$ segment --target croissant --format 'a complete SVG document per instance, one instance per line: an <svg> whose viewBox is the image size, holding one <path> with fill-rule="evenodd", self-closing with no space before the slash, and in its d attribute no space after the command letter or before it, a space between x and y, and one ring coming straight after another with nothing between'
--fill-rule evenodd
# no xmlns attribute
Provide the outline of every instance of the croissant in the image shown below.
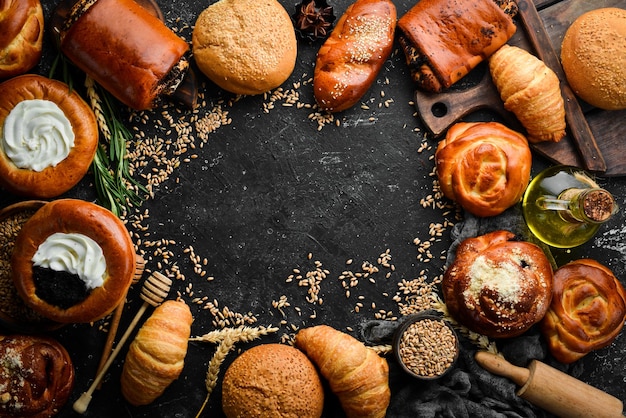
<svg viewBox="0 0 626 418"><path fill-rule="evenodd" d="M375 352L353 337L326 325L320 325L300 330L296 335L295 346L305 352L310 359L316 364L321 374L328 382L331 390L338 398L345 413L348 418L357 417L384 418L390 399L390 391L388 381L388 365L386 359L379 357Z"/></svg>
<svg viewBox="0 0 626 418"><path fill-rule="evenodd" d="M191 331L192 316L189 307L183 302L169 300L158 306L138 332L130 346L124 364L121 379L121 388L124 398L131 404L136 406L149 404L162 394L169 385L179 376L182 371L187 350L187 346Z"/></svg>
<svg viewBox="0 0 626 418"><path fill-rule="evenodd" d="M559 142L565 135L565 112L564 103L561 93L559 80L555 73L540 60L528 52L518 47L508 45L504 45L489 58L489 69L496 87L504 103L504 107L513 113L528 132L528 140L533 143L548 141Z"/></svg>
<svg viewBox="0 0 626 418"><path fill-rule="evenodd" d="M571 363L581 358L593 350L608 346L617 337L624 325L626 318L626 291L609 268L591 259L581 259L569 263L561 267L555 272L552 302L541 324L542 333L546 337L550 351L557 360L563 363Z"/></svg>

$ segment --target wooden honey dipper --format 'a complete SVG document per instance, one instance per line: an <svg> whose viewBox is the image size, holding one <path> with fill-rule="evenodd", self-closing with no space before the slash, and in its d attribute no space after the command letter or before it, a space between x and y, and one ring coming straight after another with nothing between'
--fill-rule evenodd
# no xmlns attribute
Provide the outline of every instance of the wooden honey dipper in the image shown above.
<svg viewBox="0 0 626 418"><path fill-rule="evenodd" d="M140 297L144 302L133 319L113 351L87 391L82 394L79 399L74 402L73 409L77 412L81 414L86 411L91 400L93 393L97 387L123 346L144 313L149 306L155 307L162 303L168 295L170 288L172 284L172 280L158 272L154 272L145 281L141 290Z"/></svg>

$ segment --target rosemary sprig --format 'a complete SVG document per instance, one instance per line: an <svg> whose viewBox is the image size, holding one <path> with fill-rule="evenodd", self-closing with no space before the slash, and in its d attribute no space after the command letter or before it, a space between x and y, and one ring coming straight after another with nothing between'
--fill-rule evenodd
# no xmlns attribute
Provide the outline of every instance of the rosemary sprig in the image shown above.
<svg viewBox="0 0 626 418"><path fill-rule="evenodd" d="M126 126L121 121L113 98L107 91L103 89L89 76L85 76L85 86L90 105L95 114L103 140L100 141L92 163L96 191L100 204L119 217L132 206L139 206L148 194L147 189L130 175L128 159L126 158L127 144L132 140L133 136ZM71 64L63 54L59 53L51 65L50 78L54 76L60 66L61 74L61 79L73 89L73 78L70 69Z"/></svg>

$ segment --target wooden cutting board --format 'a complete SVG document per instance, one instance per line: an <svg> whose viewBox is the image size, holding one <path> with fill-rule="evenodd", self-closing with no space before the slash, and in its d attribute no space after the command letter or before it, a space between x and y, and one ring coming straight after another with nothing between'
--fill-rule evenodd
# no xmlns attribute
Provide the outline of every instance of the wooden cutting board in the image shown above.
<svg viewBox="0 0 626 418"><path fill-rule="evenodd" d="M606 111L592 107L580 101L574 103L568 102L568 133L559 143L544 143L531 145L534 151L556 163L572 165L588 169L604 176L626 176L626 110L618 111ZM562 38L566 30L577 17L589 10L604 7L626 8L626 0L576 0L562 1L552 6L543 8L542 1L535 1L539 16L533 20L531 13L520 14L516 20L518 30L509 43L523 48L540 57L560 75L564 90L569 89L558 60ZM485 66L475 69L482 74L473 74L474 78L479 80L476 84L464 89L455 89L439 94L426 93L418 90L415 94L415 103L420 117L428 129L437 137L443 135L450 125L479 110L487 110L497 113L514 129L522 129L515 117L503 108L502 102ZM522 9L527 2L522 0L518 3ZM546 55L551 53L555 59L551 61ZM546 37L542 45L542 33Z"/></svg>

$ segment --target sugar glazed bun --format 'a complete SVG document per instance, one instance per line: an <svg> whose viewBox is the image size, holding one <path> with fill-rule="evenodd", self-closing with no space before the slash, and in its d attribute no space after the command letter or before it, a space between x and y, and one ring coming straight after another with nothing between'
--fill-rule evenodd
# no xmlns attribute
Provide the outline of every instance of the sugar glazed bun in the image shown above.
<svg viewBox="0 0 626 418"><path fill-rule="evenodd" d="M267 417L286 417L313 418L321 416L324 403L324 394L321 380L314 366L304 353L294 347L282 344L271 343L256 346L246 351L234 360L225 373L222 385L222 410L228 418Z"/></svg>
<svg viewBox="0 0 626 418"><path fill-rule="evenodd" d="M60 409L67 401L74 385L74 369L70 356L64 347L54 339L41 336L19 335L0 336L0 401L0 416L4 418L48 418L56 415Z"/></svg>
<svg viewBox="0 0 626 418"><path fill-rule="evenodd" d="M443 296L451 316L472 331L494 338L504 338L520 335L543 318L549 306L552 296L552 278L553 274L551 264L541 249L532 243L515 240L515 234L501 230L464 240L457 249L455 260L445 273L442 282Z"/></svg>
<svg viewBox="0 0 626 418"><path fill-rule="evenodd" d="M293 72L297 54L297 42L292 21L287 12L277 0L220 0L204 10L198 17L192 36L193 53L198 67L208 78L224 90L237 94L248 95L260 94L280 86Z"/></svg>
<svg viewBox="0 0 626 418"><path fill-rule="evenodd" d="M90 167L98 145L98 128L94 113L84 100L66 84L42 76L29 74L12 78L0 84L0 186L14 194L45 199L58 196L75 186L84 176Z"/></svg>
<svg viewBox="0 0 626 418"><path fill-rule="evenodd" d="M92 203L74 199L61 199L46 204L35 213L23 226L16 239L11 262L14 283L19 294L26 304L42 316L61 323L85 323L98 320L110 313L124 298L134 276L136 257L132 240L123 223L107 209Z"/></svg>
<svg viewBox="0 0 626 418"><path fill-rule="evenodd" d="M562 65L568 82L576 95L588 103L601 109L610 110L626 109L626 10L618 8L600 8L588 12L577 18L567 30L562 41L561 54Z"/></svg>
<svg viewBox="0 0 626 418"><path fill-rule="evenodd" d="M44 31L44 20L42 6L39 0L1 0L0 5L0 50L0 79L7 78L22 74L34 67L39 61L41 57Z"/></svg>
<svg viewBox="0 0 626 418"><path fill-rule="evenodd" d="M546 339L551 353L559 362L572 363L592 351L609 345L615 339L622 329L626 320L626 291L610 269L596 261L591 259L581 259L569 263L556 270L554 277L553 298L549 309L541 324L542 332Z"/></svg>
<svg viewBox="0 0 626 418"><path fill-rule="evenodd" d="M460 122L453 125L448 131L445 138L439 142L435 155L436 166L441 190L447 198L455 201L470 213L481 217L496 216L517 203L521 198L529 182L532 159L531 153L526 137L497 122Z"/></svg>

